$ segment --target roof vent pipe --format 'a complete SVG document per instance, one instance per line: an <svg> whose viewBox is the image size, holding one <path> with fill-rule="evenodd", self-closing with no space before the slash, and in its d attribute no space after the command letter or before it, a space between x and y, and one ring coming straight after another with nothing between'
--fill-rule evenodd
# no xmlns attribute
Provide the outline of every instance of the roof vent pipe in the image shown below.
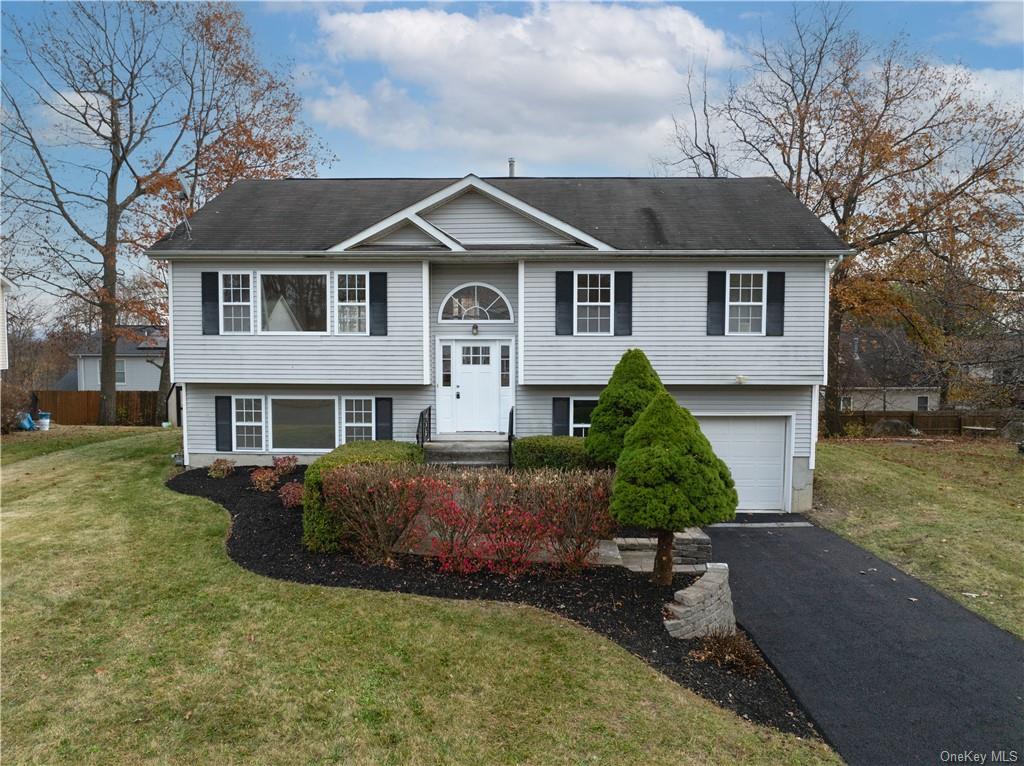
<svg viewBox="0 0 1024 766"><path fill-rule="evenodd" d="M515 177L515 167L516 161L514 157L508 157L508 176L511 178Z"/></svg>

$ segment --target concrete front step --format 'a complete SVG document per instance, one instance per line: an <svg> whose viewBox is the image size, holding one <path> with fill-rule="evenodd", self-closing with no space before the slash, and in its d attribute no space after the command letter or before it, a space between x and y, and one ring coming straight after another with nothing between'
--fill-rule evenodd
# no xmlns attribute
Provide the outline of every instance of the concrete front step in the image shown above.
<svg viewBox="0 0 1024 766"><path fill-rule="evenodd" d="M508 442L492 439L485 441L457 441L429 442L425 445L426 463L468 467L506 466L508 461Z"/></svg>

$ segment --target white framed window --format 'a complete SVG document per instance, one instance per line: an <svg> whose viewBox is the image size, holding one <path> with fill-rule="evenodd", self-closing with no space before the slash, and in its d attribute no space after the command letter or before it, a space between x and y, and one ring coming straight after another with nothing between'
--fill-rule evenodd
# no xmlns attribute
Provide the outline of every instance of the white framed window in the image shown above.
<svg viewBox="0 0 1024 766"><path fill-rule="evenodd" d="M920 411L924 412L928 411L930 401L928 395L917 396L917 411Z"/></svg>
<svg viewBox="0 0 1024 766"><path fill-rule="evenodd" d="M442 344L441 349L441 383L442 387L449 388L452 384L452 346L449 344Z"/></svg>
<svg viewBox="0 0 1024 766"><path fill-rule="evenodd" d="M375 436L374 399L370 397L362 398L343 398L343 443L355 441L372 440Z"/></svg>
<svg viewBox="0 0 1024 766"><path fill-rule="evenodd" d="M252 330L252 273L231 273L221 272L220 277L220 311L221 323L220 330L221 334L250 334Z"/></svg>
<svg viewBox="0 0 1024 766"><path fill-rule="evenodd" d="M727 309L726 335L765 335L765 320L766 271L729 271L727 276L726 305Z"/></svg>
<svg viewBox="0 0 1024 766"><path fill-rule="evenodd" d="M613 313L612 309L614 276L612 271L576 271L574 275L574 331L576 335L592 334L599 335L611 335L613 330L612 321Z"/></svg>
<svg viewBox="0 0 1024 766"><path fill-rule="evenodd" d="M502 344L500 348L500 387L509 387L511 384L511 346L508 344Z"/></svg>
<svg viewBox="0 0 1024 766"><path fill-rule="evenodd" d="M483 283L468 283L459 286L452 290L441 303L438 320L442 322L469 322L476 323L499 322L513 322L513 315L509 301L496 287Z"/></svg>
<svg viewBox="0 0 1024 766"><path fill-rule="evenodd" d="M852 396L840 396L840 407L841 411L847 412L852 411Z"/></svg>
<svg viewBox="0 0 1024 766"><path fill-rule="evenodd" d="M585 437L589 431L592 413L598 402L598 399L588 398L570 398L570 432L572 436L581 437Z"/></svg>
<svg viewBox="0 0 1024 766"><path fill-rule="evenodd" d="M292 396L270 396L269 418L271 451L327 452L337 447L337 397Z"/></svg>
<svg viewBox="0 0 1024 766"><path fill-rule="evenodd" d="M264 451L264 398L260 396L232 396L232 411L233 421L232 425L233 451L251 451L260 452Z"/></svg>
<svg viewBox="0 0 1024 766"><path fill-rule="evenodd" d="M259 272L260 321L259 334L328 334L328 272Z"/></svg>
<svg viewBox="0 0 1024 766"><path fill-rule="evenodd" d="M338 334L368 334L368 272L336 273L337 308L336 330Z"/></svg>
<svg viewBox="0 0 1024 766"><path fill-rule="evenodd" d="M115 375L116 385L126 385L126 360L118 357L115 361Z"/></svg>

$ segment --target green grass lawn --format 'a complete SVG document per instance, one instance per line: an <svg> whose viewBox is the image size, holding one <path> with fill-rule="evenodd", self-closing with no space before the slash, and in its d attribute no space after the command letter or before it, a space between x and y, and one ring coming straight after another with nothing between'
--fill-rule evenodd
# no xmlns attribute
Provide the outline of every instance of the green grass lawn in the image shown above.
<svg viewBox="0 0 1024 766"><path fill-rule="evenodd" d="M0 465L8 465L27 459L92 443L113 440L145 433L150 433L159 429L148 427L95 426L72 426L53 424L49 431L13 432L0 437Z"/></svg>
<svg viewBox="0 0 1024 766"><path fill-rule="evenodd" d="M1015 445L1003 440L957 440L949 441L900 441L848 440L819 443L815 483L815 510L810 515L819 523L848 538L936 588L1005 629L1024 637L1024 462Z"/></svg>
<svg viewBox="0 0 1024 766"><path fill-rule="evenodd" d="M5 763L590 764L715 764L840 763L828 747L750 724L669 681L613 643L555 616L530 608L301 585L261 578L236 566L226 557L227 512L208 501L178 495L162 487L177 434L165 431L93 444L7 465L3 472L3 742Z"/></svg>

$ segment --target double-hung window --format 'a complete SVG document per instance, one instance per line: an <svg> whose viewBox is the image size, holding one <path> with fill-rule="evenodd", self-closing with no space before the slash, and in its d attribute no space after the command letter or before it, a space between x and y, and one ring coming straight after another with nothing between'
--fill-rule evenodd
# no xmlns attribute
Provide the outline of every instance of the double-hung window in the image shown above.
<svg viewBox="0 0 1024 766"><path fill-rule="evenodd" d="M727 296L727 321L726 334L731 335L738 334L765 335L764 315L765 311L765 272L732 272L728 273Z"/></svg>
<svg viewBox="0 0 1024 766"><path fill-rule="evenodd" d="M589 431L592 413L598 402L598 399L578 399L574 398L570 400L570 420L571 428L570 432L572 436L581 437L585 437Z"/></svg>
<svg viewBox="0 0 1024 766"><path fill-rule="evenodd" d="M126 384L126 359L115 359L115 365L116 385L122 385Z"/></svg>
<svg viewBox="0 0 1024 766"><path fill-rule="evenodd" d="M368 334L368 298L367 273L337 273L337 333L342 334Z"/></svg>
<svg viewBox="0 0 1024 766"><path fill-rule="evenodd" d="M846 412L852 411L852 396L840 396L840 407L841 411Z"/></svg>
<svg viewBox="0 0 1024 766"><path fill-rule="evenodd" d="M345 443L364 440L373 440L375 436L374 431L374 400L370 398L345 398L343 402L343 438Z"/></svg>
<svg viewBox="0 0 1024 766"><path fill-rule="evenodd" d="M917 411L927 412L929 408L929 395L917 396Z"/></svg>
<svg viewBox="0 0 1024 766"><path fill-rule="evenodd" d="M248 273L222 273L220 277L221 281L221 334L249 334L252 329L252 275Z"/></svg>
<svg viewBox="0 0 1024 766"><path fill-rule="evenodd" d="M609 272L575 272L574 328L577 335L589 334L608 335L612 332L613 273Z"/></svg>
<svg viewBox="0 0 1024 766"><path fill-rule="evenodd" d="M327 287L328 277L326 273L260 273L260 303L261 315L260 332L265 333L315 333L326 334L328 330L327 317Z"/></svg>
<svg viewBox="0 0 1024 766"><path fill-rule="evenodd" d="M264 451L264 402L263 397L233 397L233 427L234 451Z"/></svg>

